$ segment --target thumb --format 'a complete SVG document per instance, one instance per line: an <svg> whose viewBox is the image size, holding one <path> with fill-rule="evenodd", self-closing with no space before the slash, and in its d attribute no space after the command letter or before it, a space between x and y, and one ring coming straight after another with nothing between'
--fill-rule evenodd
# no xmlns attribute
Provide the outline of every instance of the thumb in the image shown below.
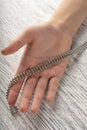
<svg viewBox="0 0 87 130"><path fill-rule="evenodd" d="M12 54L13 53L17 51L19 50L17 49L19 49L26 44L30 43L33 39L33 34L32 36L33 32L32 34L32 29L28 30L29 29L26 30L17 38L8 45L8 46L1 50L1 54L6 55Z"/></svg>

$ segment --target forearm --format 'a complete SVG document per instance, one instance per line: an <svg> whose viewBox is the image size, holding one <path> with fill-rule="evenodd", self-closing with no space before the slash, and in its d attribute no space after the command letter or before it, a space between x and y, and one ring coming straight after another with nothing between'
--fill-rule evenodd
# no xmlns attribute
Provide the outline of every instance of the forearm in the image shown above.
<svg viewBox="0 0 87 130"><path fill-rule="evenodd" d="M59 24L61 23L62 27L67 29L68 31L71 35L73 37L78 28L81 24L84 19L87 15L87 0L63 0L63 1L58 9L54 14L49 21L49 22Z"/></svg>

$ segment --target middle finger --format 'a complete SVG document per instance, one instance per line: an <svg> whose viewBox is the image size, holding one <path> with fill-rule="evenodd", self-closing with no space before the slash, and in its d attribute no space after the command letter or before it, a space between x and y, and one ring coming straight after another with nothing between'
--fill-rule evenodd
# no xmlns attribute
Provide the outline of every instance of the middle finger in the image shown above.
<svg viewBox="0 0 87 130"><path fill-rule="evenodd" d="M40 105L45 92L45 90L47 86L48 79L44 77L40 77L37 84L35 89L34 96L31 108L31 110L34 114L35 113L39 110Z"/></svg>

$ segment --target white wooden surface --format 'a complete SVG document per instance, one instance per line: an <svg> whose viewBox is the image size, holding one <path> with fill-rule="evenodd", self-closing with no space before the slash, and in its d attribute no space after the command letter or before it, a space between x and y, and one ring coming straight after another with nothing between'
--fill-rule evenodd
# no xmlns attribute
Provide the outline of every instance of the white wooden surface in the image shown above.
<svg viewBox="0 0 87 130"><path fill-rule="evenodd" d="M0 55L0 130L87 130L87 50L80 56L78 60L75 60L71 59L69 64L66 70L65 74L61 80L60 85L60 87L57 93L56 99L54 103L50 105L45 99L43 100L39 113L34 115L30 112L25 113L27 114L22 114L22 113L16 117L13 117L10 113L9 109L5 95L8 84L17 68L19 62L24 48L22 48L17 52L11 55L7 56ZM40 23L48 20L58 7L61 2L61 0L0 0L0 50L4 47L24 29L24 27L28 25L28 26L36 24L40 24ZM87 41L87 19L85 19L83 23L80 27L78 31L73 40L73 43L74 47L80 45L86 41Z"/></svg>

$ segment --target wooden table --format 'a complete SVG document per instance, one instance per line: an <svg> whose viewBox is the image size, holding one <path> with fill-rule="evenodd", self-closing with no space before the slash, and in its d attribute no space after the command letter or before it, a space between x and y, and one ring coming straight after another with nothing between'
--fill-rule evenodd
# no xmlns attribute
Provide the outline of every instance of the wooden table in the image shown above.
<svg viewBox="0 0 87 130"><path fill-rule="evenodd" d="M0 130L87 130L87 50L85 50L81 56L77 60L73 58L70 61L68 65L64 75L60 83L60 87L57 93L55 102L53 104L49 104L44 98L39 112L39 113L35 114L35 115L30 112L30 111L24 114L22 113L14 118L9 111L9 107L5 96L9 81L13 78L12 77L18 66L24 47L17 52L11 55L6 56L0 55ZM47 21L50 17L55 11L57 9L61 2L61 0L7 0L0 0L0 49L4 48L13 39L26 27L24 26L29 26L42 23L43 22ZM76 47L87 41L87 20L86 18L78 30L74 38L73 39L73 47Z"/></svg>

